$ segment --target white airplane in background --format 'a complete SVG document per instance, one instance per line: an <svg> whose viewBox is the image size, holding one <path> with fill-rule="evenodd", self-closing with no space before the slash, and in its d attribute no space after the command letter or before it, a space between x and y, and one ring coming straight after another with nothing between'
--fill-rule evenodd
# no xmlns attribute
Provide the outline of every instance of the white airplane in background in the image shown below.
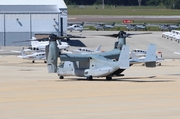
<svg viewBox="0 0 180 119"><path fill-rule="evenodd" d="M70 32L74 31L78 31L81 32L86 29L88 28L84 28L83 24L84 26L84 22L80 23L82 24L74 24L68 25L67 30L71 31Z"/></svg>
<svg viewBox="0 0 180 119"><path fill-rule="evenodd" d="M26 49L25 50L23 46L23 51L27 53L28 52L29 53L44 52L45 52L45 48L47 44L48 46L49 42L50 41L36 41L36 38L34 37L33 36L31 40L30 43L31 41L31 46ZM67 42L59 42L57 39L58 48L60 49L64 49L69 48L69 46ZM20 53L21 53L21 51L11 50L11 52Z"/></svg>
<svg viewBox="0 0 180 119"><path fill-rule="evenodd" d="M128 31L132 30L136 31L140 29L142 29L146 30L146 24L128 24L126 27L126 28Z"/></svg>
<svg viewBox="0 0 180 119"><path fill-rule="evenodd" d="M165 38L173 40L171 39L173 39L177 40L174 38L177 37L180 33L180 31L176 30L171 30L170 32L166 32L162 33L162 37Z"/></svg>
<svg viewBox="0 0 180 119"><path fill-rule="evenodd" d="M69 51L65 49L65 50L61 52L63 53L67 53L80 54L87 54L98 53L103 52L99 49L101 49L101 45L97 45L99 46L94 50L93 50L86 48L80 48L76 50Z"/></svg>
<svg viewBox="0 0 180 119"><path fill-rule="evenodd" d="M38 52L30 54L26 54L24 50L25 49L23 49L22 48L21 55L16 56L19 58L30 60L32 60L32 63L35 63L35 60L44 60L44 63L46 63L46 56L45 52Z"/></svg>
<svg viewBox="0 0 180 119"><path fill-rule="evenodd" d="M49 43L49 41L33 41L37 39L34 37L32 37L31 46L30 48L27 48L35 51L45 51L46 44L47 46ZM66 42L59 42L57 39L58 48L61 49L65 49L69 47L68 43Z"/></svg>

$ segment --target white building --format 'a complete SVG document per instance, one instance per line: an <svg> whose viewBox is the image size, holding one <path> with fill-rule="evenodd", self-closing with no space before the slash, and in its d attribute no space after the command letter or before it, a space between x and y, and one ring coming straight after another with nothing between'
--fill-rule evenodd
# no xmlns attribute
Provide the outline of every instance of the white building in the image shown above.
<svg viewBox="0 0 180 119"><path fill-rule="evenodd" d="M62 33L66 33L67 27L67 7L63 0L0 0L0 41L4 46L17 45L12 43L13 41L26 40L31 39L35 34L42 33L53 33L58 35L62 35ZM23 43L18 43L18 45L27 45L31 43L29 43L21 42Z"/></svg>

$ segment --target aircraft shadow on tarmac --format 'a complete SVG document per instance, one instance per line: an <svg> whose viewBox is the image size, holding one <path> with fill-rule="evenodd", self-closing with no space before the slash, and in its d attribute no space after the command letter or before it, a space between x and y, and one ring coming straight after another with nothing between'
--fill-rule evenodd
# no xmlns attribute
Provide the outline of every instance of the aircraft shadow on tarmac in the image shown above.
<svg viewBox="0 0 180 119"><path fill-rule="evenodd" d="M150 76L148 77L134 77L120 78L115 78L110 81L111 83L111 81L124 82L134 82L141 83L156 82L174 82L174 80L172 79L168 79L166 80L162 79L162 80L158 78L159 79L153 80L154 79L152 78L156 78L156 76ZM87 79L83 78L71 78L70 80L70 78L66 80L58 80L58 82L65 81L89 81ZM110 82L104 79L96 78L92 78L94 79L90 81L101 81L106 82L104 81L108 82ZM147 79L152 79L152 80L145 80Z"/></svg>
<svg viewBox="0 0 180 119"><path fill-rule="evenodd" d="M179 76L180 76L180 74L166 74L168 75Z"/></svg>
<svg viewBox="0 0 180 119"><path fill-rule="evenodd" d="M61 41L66 42L71 46L80 47L86 47L86 45L82 42L80 40L74 39L72 39L68 41L64 40Z"/></svg>

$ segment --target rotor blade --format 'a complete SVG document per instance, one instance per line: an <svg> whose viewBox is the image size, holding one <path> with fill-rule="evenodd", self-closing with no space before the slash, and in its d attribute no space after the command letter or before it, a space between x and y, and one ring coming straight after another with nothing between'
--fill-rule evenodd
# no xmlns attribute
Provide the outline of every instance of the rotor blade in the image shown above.
<svg viewBox="0 0 180 119"><path fill-rule="evenodd" d="M129 36L130 35L138 35L149 34L153 34L150 32L148 33L130 33L126 34Z"/></svg>
<svg viewBox="0 0 180 119"><path fill-rule="evenodd" d="M25 42L36 41L45 41L56 40L60 40L66 38L87 38L84 36L75 36L71 35L63 36L59 36L52 34L50 34L49 37L45 38L37 39L26 40L20 41L14 41L13 43Z"/></svg>
<svg viewBox="0 0 180 119"><path fill-rule="evenodd" d="M153 34L151 33L130 33L126 34L126 32L122 33L124 34L124 37L128 37L132 35L138 35L149 34ZM115 34L105 35L101 35L101 36L114 37L116 38L121 34L117 33L119 34Z"/></svg>
<svg viewBox="0 0 180 119"><path fill-rule="evenodd" d="M17 41L11 42L14 43L24 42L37 41L49 41L46 39L50 39L48 38L44 38L40 39L33 39L27 40Z"/></svg>
<svg viewBox="0 0 180 119"><path fill-rule="evenodd" d="M66 36L60 36L54 37L55 40L67 38L87 38L84 36L75 36L70 35Z"/></svg>
<svg viewBox="0 0 180 119"><path fill-rule="evenodd" d="M118 34L112 34L110 35L101 35L101 36L114 37L116 38L120 35Z"/></svg>

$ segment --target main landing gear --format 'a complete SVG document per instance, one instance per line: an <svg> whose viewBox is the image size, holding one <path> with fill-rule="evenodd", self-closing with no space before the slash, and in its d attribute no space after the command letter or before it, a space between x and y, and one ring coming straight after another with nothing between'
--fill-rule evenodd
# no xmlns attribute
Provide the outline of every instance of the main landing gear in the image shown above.
<svg viewBox="0 0 180 119"><path fill-rule="evenodd" d="M87 76L87 80L92 80L94 78L91 76Z"/></svg>
<svg viewBox="0 0 180 119"><path fill-rule="evenodd" d="M59 76L59 79L64 79L64 77L63 76Z"/></svg>
<svg viewBox="0 0 180 119"><path fill-rule="evenodd" d="M106 80L108 81L112 80L112 77L110 76L106 76Z"/></svg>

